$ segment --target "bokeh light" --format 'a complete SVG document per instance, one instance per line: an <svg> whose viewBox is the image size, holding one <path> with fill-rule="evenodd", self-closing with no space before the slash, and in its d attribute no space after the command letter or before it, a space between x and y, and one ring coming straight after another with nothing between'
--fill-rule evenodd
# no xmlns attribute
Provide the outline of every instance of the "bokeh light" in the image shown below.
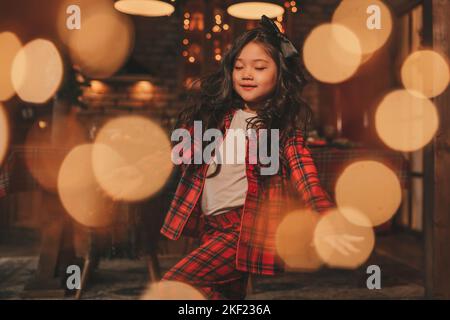
<svg viewBox="0 0 450 320"><path fill-rule="evenodd" d="M362 59L361 50L358 38L351 30L341 25L335 24L324 24L317 27L310 33L305 41L303 51L303 57L305 65L309 72L318 80L327 83L337 83L345 81L355 74L361 63Z"/></svg>
<svg viewBox="0 0 450 320"><path fill-rule="evenodd" d="M412 93L408 90L396 90L386 95L377 108L375 115L375 124L376 130L380 138L386 145L395 150L407 152L415 151L423 147L430 142L437 130L439 125L439 117L436 108L432 102L418 92Z"/></svg>
<svg viewBox="0 0 450 320"><path fill-rule="evenodd" d="M8 149L9 141L9 124L7 115L4 109L4 107L0 102L0 165L2 164Z"/></svg>
<svg viewBox="0 0 450 320"><path fill-rule="evenodd" d="M21 48L22 44L15 34L8 32L1 32L0 35L0 76L0 101L5 101L11 98L15 93L11 78L12 68L12 64L15 57Z"/></svg>
<svg viewBox="0 0 450 320"><path fill-rule="evenodd" d="M318 269L322 263L314 248L313 243L314 230L315 230L319 218L319 214L309 211L297 210L286 215L278 227L276 234L276 246L277 252L286 264L287 268L292 270L313 271Z"/></svg>
<svg viewBox="0 0 450 320"><path fill-rule="evenodd" d="M284 9L282 6L275 4L266 2L250 1L246 1L231 5L227 9L228 14L234 17L242 19L257 20L261 19L261 15L265 15L270 18L275 18L284 14Z"/></svg>
<svg viewBox="0 0 450 320"><path fill-rule="evenodd" d="M448 86L450 79L450 74L449 65L445 58L436 52L429 50L422 50L413 53L407 57L401 69L401 76L402 82L405 88L411 91L412 94L419 92L423 95L429 98L440 95Z"/></svg>
<svg viewBox="0 0 450 320"><path fill-rule="evenodd" d="M94 172L98 182L105 192L113 198L128 201L138 201L149 197L157 192L163 187L170 175L173 167L171 160L171 144L165 131L154 122L143 117L135 116L127 116L114 119L105 124L100 130L96 138L93 153L93 164Z"/></svg>
<svg viewBox="0 0 450 320"><path fill-rule="evenodd" d="M52 96L60 86L64 72L62 59L57 49L53 43L47 40L41 39L36 39L26 44L17 54L14 59L12 66L12 83L15 90L21 99L28 102L37 103L44 103Z"/></svg>
<svg viewBox="0 0 450 320"><path fill-rule="evenodd" d="M335 191L337 205L341 213L350 221L355 224L368 227L377 226L391 219L400 205L401 201L401 186L398 178L393 171L383 164L376 161L357 161L346 167L339 177L336 184ZM365 217L361 219L361 212Z"/></svg>
<svg viewBox="0 0 450 320"><path fill-rule="evenodd" d="M93 93L100 94L104 94L104 93L108 92L109 88L106 84L100 81L96 80L91 80L90 83L90 89L91 89Z"/></svg>
<svg viewBox="0 0 450 320"><path fill-rule="evenodd" d="M142 295L140 299L143 300L206 300L204 296L196 289L188 284L176 281L169 281L166 280L154 283L151 283L146 290Z"/></svg>
<svg viewBox="0 0 450 320"><path fill-rule="evenodd" d="M147 81L137 81L131 88L131 92L130 96L138 100L148 100L152 99L155 91L155 88L151 82Z"/></svg>
<svg viewBox="0 0 450 320"><path fill-rule="evenodd" d="M175 9L171 4L162 1L146 0L121 0L114 3L114 7L119 11L128 14L153 17L166 16L171 15Z"/></svg>
<svg viewBox="0 0 450 320"><path fill-rule="evenodd" d="M62 41L67 44L73 63L78 66L83 74L92 78L103 79L111 76L121 68L126 61L134 45L134 29L130 18L114 9L114 2L111 0L100 0L96 1L80 0L75 1L66 1L61 4L57 24L59 34ZM81 23L82 27L79 29L68 29L66 25L67 16L66 9L70 4L75 4L79 6L81 11Z"/></svg>
<svg viewBox="0 0 450 320"><path fill-rule="evenodd" d="M373 53L385 44L392 32L392 16L390 10L382 1L376 0L343 0L336 9L333 15L332 22L343 25L350 29L358 38L361 46L361 52L365 55ZM347 48L356 54L360 54L360 51L353 51L353 47Z"/></svg>
<svg viewBox="0 0 450 320"><path fill-rule="evenodd" d="M355 269L364 263L369 257L373 250L375 243L375 237L372 227L366 227L358 226L349 222L338 210L331 210L324 215L319 221L315 230L314 237L314 243L317 253L328 266L336 268Z"/></svg>
<svg viewBox="0 0 450 320"><path fill-rule="evenodd" d="M64 207L69 214L79 223L88 227L107 227L112 223L114 215L114 207L113 203L109 198L105 196L103 191L98 185L94 176L91 163L93 144L84 144L73 148L65 158L59 171L57 184L59 196Z"/></svg>
<svg viewBox="0 0 450 320"><path fill-rule="evenodd" d="M39 184L48 191L56 192L57 188L57 179L60 168L64 159L72 148L87 141L84 130L73 114L67 116L63 116L58 119L58 126L54 128L51 116L40 117L30 128L27 134L25 144L29 150L39 150L36 152L27 152L25 155L25 162L29 171Z"/></svg>

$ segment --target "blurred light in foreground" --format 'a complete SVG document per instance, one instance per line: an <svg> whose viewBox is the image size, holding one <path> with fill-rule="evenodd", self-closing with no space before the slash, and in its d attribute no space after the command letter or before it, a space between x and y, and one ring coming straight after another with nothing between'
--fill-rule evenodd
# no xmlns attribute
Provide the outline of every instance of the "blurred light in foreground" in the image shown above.
<svg viewBox="0 0 450 320"><path fill-rule="evenodd" d="M0 163L1 165L3 161L8 148L9 142L9 125L8 118L4 109L3 105L0 103Z"/></svg>
<svg viewBox="0 0 450 320"><path fill-rule="evenodd" d="M21 48L22 44L15 34L8 32L2 32L0 35L0 95L0 101L5 101L11 98L15 93L15 91L11 79L12 65L14 58Z"/></svg>
<svg viewBox="0 0 450 320"><path fill-rule="evenodd" d="M370 255L374 247L375 241L373 229L369 227L358 226L351 223L342 215L336 210L331 210L324 215L319 221L315 230L314 239L314 243L318 254L325 263L331 267L353 269L358 267L364 263Z"/></svg>
<svg viewBox="0 0 450 320"><path fill-rule="evenodd" d="M93 152L93 164L94 172L98 182L105 192L113 198L128 201L136 201L144 199L156 193L163 187L170 175L173 167L171 159L171 144L164 130L151 120L136 116L128 116L112 120L101 128L97 136Z"/></svg>
<svg viewBox="0 0 450 320"><path fill-rule="evenodd" d="M270 18L275 18L279 16L284 14L284 9L282 6L275 4L266 2L250 1L242 1L244 2L237 3L230 6L227 9L228 14L234 17L244 19L259 20L263 14Z"/></svg>
<svg viewBox="0 0 450 320"><path fill-rule="evenodd" d="M83 19L82 28L79 30L73 30L68 36L68 43L70 54L74 64L78 65L82 73L92 78L106 78L112 75L122 67L129 55L132 49L134 40L134 32L132 23L128 17L117 12L113 9L109 10L105 10L88 15Z"/></svg>
<svg viewBox="0 0 450 320"><path fill-rule="evenodd" d="M335 189L336 198L336 202L341 213L350 221L355 224L368 227L377 226L389 220L395 213L401 202L401 186L398 178L393 171L383 164L375 161L358 161L349 165L338 178ZM358 213L364 214L366 218L360 219L361 217Z"/></svg>
<svg viewBox="0 0 450 320"><path fill-rule="evenodd" d="M343 25L350 29L359 39L361 47L361 52L365 55L373 53L384 45L392 32L392 16L390 10L382 1L376 0L343 0L339 5L333 15L332 22ZM360 51L353 51L352 47L347 48L354 53L359 55Z"/></svg>
<svg viewBox="0 0 450 320"><path fill-rule="evenodd" d="M155 283L151 283L144 293L141 296L140 300L206 300L204 296L196 289L188 284L176 281L169 281L165 280Z"/></svg>
<svg viewBox="0 0 450 320"><path fill-rule="evenodd" d="M445 59L439 54L431 50L424 50L415 52L408 56L403 65L401 71L402 84L413 93L417 91L429 98L431 98L439 95L446 89L449 84L450 78L450 74L449 65Z"/></svg>
<svg viewBox="0 0 450 320"><path fill-rule="evenodd" d="M290 269L299 269L303 271L313 271L318 269L321 265L321 261L313 246L313 237L319 216L315 213L308 211L302 211L298 210L286 215L278 227L276 234L276 247L279 255Z"/></svg>
<svg viewBox="0 0 450 320"><path fill-rule="evenodd" d="M303 53L303 57L305 65L308 70L314 77L320 81L328 83L337 83L342 82L350 78L356 72L360 65L362 57L360 45L357 37L351 30L341 25L331 24L325 24L315 28L308 36L304 44Z"/></svg>
<svg viewBox="0 0 450 320"><path fill-rule="evenodd" d="M92 168L92 150L93 146L90 144L85 144L76 147L69 152L62 164L58 176L58 188L59 196L64 207L69 214L79 223L85 226L92 227L105 227L111 224L113 217L113 203L109 198L105 197L103 192L96 182Z"/></svg>
<svg viewBox="0 0 450 320"><path fill-rule="evenodd" d="M152 0L121 0L114 3L114 7L119 11L128 14L136 15L153 17L168 16L172 14L175 9L173 5L166 3L162 1Z"/></svg>
<svg viewBox="0 0 450 320"><path fill-rule="evenodd" d="M13 86L20 98L25 101L35 103L44 103L52 96L60 86L64 70L62 60L58 51L53 43L47 40L37 39L26 44L17 54L13 62L12 69L12 80Z"/></svg>
<svg viewBox="0 0 450 320"><path fill-rule="evenodd" d="M397 90L386 95L378 107L375 116L375 124L378 135L386 145L395 150L407 152L415 151L423 147L430 142L437 130L439 125L439 117L436 108L432 102L424 96L420 97L420 93L416 91L413 95L409 90Z"/></svg>
<svg viewBox="0 0 450 320"><path fill-rule="evenodd" d="M53 132L52 121L51 116L47 116L42 118L34 123L30 128L27 134L25 144L28 149L38 151L25 153L25 162L30 173L42 187L48 191L56 192L57 188L57 179L59 170L64 159L69 152L73 147L86 141L83 129L73 116L62 117L57 121L60 121L63 129L63 137L54 137L55 132Z"/></svg>

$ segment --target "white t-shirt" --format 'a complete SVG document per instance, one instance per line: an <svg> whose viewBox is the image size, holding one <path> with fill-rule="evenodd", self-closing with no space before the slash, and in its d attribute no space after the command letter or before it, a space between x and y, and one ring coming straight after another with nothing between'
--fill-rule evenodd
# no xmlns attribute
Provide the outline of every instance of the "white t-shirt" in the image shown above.
<svg viewBox="0 0 450 320"><path fill-rule="evenodd" d="M239 138L235 138L228 130L223 145L223 149L217 148L216 154L208 168L207 176L213 174L216 170L218 156L222 157L220 172L216 175L210 178L206 178L201 198L201 205L203 214L208 215L216 215L224 213L234 208L243 206L245 201L248 185L246 174L245 153L245 137L244 141L243 149L237 146ZM234 115L229 129L234 129L236 134L239 131L235 130L240 128L245 136L247 124L246 119L257 116L254 114L238 109ZM227 145L231 146L231 139L235 139L234 150L228 150ZM234 154L234 158L227 154L230 151ZM235 161L229 161L230 157Z"/></svg>

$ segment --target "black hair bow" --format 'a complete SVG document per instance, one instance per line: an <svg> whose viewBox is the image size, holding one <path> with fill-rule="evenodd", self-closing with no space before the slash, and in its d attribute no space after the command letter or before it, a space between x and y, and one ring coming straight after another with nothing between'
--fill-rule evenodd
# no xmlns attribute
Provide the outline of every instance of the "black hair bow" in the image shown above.
<svg viewBox="0 0 450 320"><path fill-rule="evenodd" d="M299 54L297 50L290 40L282 33L274 22L265 15L264 14L261 18L260 25L267 31L272 35L276 37L280 40L280 48L282 53L285 58L289 58L291 57L298 56Z"/></svg>

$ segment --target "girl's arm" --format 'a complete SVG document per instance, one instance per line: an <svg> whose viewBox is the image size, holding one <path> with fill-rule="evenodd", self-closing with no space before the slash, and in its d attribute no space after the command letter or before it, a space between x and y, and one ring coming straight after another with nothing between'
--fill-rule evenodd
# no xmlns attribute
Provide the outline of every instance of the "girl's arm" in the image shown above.
<svg viewBox="0 0 450 320"><path fill-rule="evenodd" d="M336 207L329 195L322 187L319 180L317 170L310 152L306 146L303 146L303 136L301 130L296 130L295 134L287 139L284 150L284 153L290 169L290 178L295 188L299 193L303 200L307 208L311 209L317 212L322 212Z"/></svg>

